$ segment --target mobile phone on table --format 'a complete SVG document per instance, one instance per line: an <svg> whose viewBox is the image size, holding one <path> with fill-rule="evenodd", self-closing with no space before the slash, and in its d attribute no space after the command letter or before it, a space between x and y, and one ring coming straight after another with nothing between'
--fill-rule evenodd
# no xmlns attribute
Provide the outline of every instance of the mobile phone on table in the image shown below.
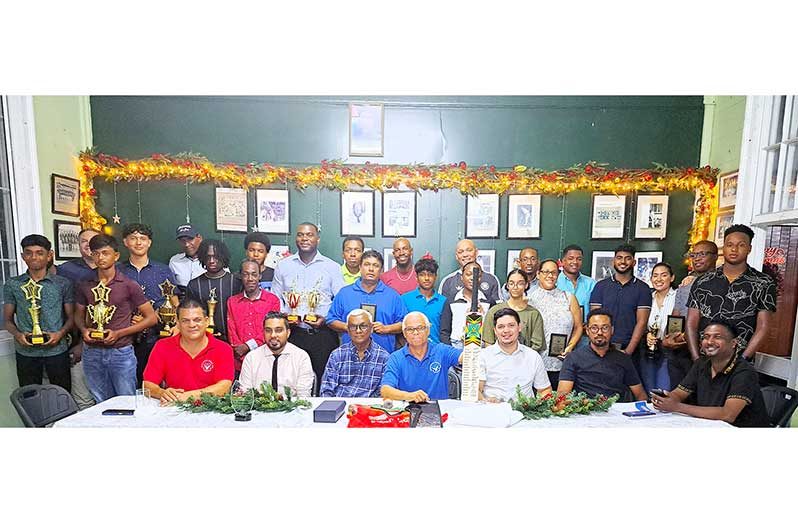
<svg viewBox="0 0 798 523"><path fill-rule="evenodd" d="M661 397L666 397L668 394L668 392L662 389L657 388L651 390L651 394L655 394Z"/></svg>
<svg viewBox="0 0 798 523"><path fill-rule="evenodd" d="M102 412L102 415L107 416L130 416L134 415L134 409L107 409Z"/></svg>
<svg viewBox="0 0 798 523"><path fill-rule="evenodd" d="M627 412L625 412L621 413L625 416L630 417L642 417L647 416L656 415L656 413L652 411L631 411Z"/></svg>

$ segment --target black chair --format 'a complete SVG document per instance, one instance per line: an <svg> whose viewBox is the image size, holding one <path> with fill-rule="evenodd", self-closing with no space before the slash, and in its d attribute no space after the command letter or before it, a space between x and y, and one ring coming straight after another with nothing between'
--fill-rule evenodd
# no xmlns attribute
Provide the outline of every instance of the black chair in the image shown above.
<svg viewBox="0 0 798 523"><path fill-rule="evenodd" d="M19 387L10 394L10 400L26 427L44 427L73 414L78 411L78 406L68 391L59 386L50 384L44 385L33 385Z"/></svg>
<svg viewBox="0 0 798 523"><path fill-rule="evenodd" d="M798 391L787 387L771 385L761 388L768 416L773 426L776 427L786 428L790 426L790 421L798 405Z"/></svg>
<svg viewBox="0 0 798 523"><path fill-rule="evenodd" d="M449 367L448 376L448 395L450 399L460 399L462 387L462 369L458 366Z"/></svg>

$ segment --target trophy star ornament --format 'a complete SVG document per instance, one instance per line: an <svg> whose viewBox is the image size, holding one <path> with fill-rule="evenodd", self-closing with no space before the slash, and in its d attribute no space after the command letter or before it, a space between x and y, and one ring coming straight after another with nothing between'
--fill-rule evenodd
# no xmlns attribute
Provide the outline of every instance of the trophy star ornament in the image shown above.
<svg viewBox="0 0 798 523"><path fill-rule="evenodd" d="M31 317L32 327L31 333L26 333L25 336L28 342L32 345L42 345L48 340L48 336L42 332L39 322L39 313L41 308L38 302L41 301L41 294L42 286L30 278L28 282L20 287L23 291L26 299L30 305L28 311Z"/></svg>

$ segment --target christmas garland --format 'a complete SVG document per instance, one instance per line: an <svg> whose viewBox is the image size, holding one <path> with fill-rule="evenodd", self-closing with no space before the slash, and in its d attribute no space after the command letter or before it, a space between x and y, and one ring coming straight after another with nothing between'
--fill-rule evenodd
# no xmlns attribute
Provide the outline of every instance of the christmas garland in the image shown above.
<svg viewBox="0 0 798 523"><path fill-rule="evenodd" d="M298 399L292 399L290 387L284 387L285 395L276 392L270 384L263 382L259 389L254 390L254 401L252 410L262 412L285 412L300 408L310 408L311 404L308 400ZM234 399L229 392L222 397L202 392L199 398L190 397L184 401L179 401L174 403L179 409L194 413L207 412L217 412L225 414L235 413L232 403Z"/></svg>
<svg viewBox="0 0 798 523"><path fill-rule="evenodd" d="M535 419L547 418L552 416L565 417L575 414L589 414L593 412L606 412L619 398L618 394L608 397L601 395L592 398L584 393L576 393L572 392L566 395L557 396L551 393L540 398L527 396L522 393L520 387L516 386L516 397L510 400L510 404L513 409L522 413L525 419Z"/></svg>
<svg viewBox="0 0 798 523"><path fill-rule="evenodd" d="M189 153L173 155L155 154L148 158L131 160L87 150L80 153L78 172L81 182L81 223L86 227L100 228L108 222L96 210L95 199L98 195L92 181L98 177L109 182L176 180L198 183L212 182L217 185L248 189L276 184L293 184L299 191L311 186L342 191L358 186L380 191L404 188L416 191L450 189L469 195L484 193L502 193L563 195L575 191L585 191L604 194L627 194L633 192L652 192L665 193L680 190L697 192L693 212L693 226L689 232L690 244L706 238L716 207L716 181L719 170L707 166L699 168L674 168L659 164L647 169L630 169L610 168L607 164L595 162L574 165L566 169L546 170L519 165L504 169L486 165L471 168L464 162L441 165L416 165L344 164L339 161L322 161L320 165L312 165L300 168L251 163L240 165L231 163L217 164L200 155Z"/></svg>

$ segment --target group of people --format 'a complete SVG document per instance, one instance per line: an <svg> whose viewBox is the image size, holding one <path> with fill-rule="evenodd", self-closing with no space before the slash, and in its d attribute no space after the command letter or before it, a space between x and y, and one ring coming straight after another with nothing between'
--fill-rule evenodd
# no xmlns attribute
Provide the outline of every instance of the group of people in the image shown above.
<svg viewBox="0 0 798 523"><path fill-rule="evenodd" d="M754 232L740 224L724 231L724 264L716 268L718 247L710 241L697 242L689 252L694 271L675 289L674 272L666 262L655 265L651 278L653 289L634 276L635 250L630 244L616 247L613 262L615 274L598 282L582 273L583 249L569 244L558 259L540 259L536 248L525 247L503 285L495 275L477 269L478 249L470 239L458 241L454 255L460 268L438 281L438 264L428 253L414 263L411 241L401 237L392 244L396 266L386 272L382 255L353 235L342 239L342 264L318 252L319 227L306 221L296 227L296 253L280 260L273 270L264 263L272 245L266 233L252 232L244 238L244 260L231 272L229 247L222 241L204 238L190 223L179 226L175 235L183 250L165 264L149 259L153 231L146 224L127 224L121 233L130 258L122 263L116 238L87 228L79 234L82 258L52 268L53 253L48 238L32 234L21 241L27 272L6 282L4 291L6 327L16 340L19 384L41 383L44 371L50 381L72 391L81 406L132 393L141 385L165 404L204 393L225 394L235 379L248 389L267 383L279 391L288 386L299 396L376 397L414 401L448 398L448 372L461 364L466 317L474 302L484 319L479 364L479 397L486 401L508 401L519 386L526 395L577 392L653 400L655 408L728 421L745 427L768 425L755 369L749 362L765 341L770 316L775 309L776 291L774 280L746 264ZM29 282L38 284L41 296L36 316L47 341L34 347L28 335L33 328ZM176 325L164 334L158 313L168 298L176 308ZM114 310L99 335L91 312L102 301ZM669 319L682 317L684 330L671 331ZM163 296L166 283L176 287L174 299Z"/></svg>

